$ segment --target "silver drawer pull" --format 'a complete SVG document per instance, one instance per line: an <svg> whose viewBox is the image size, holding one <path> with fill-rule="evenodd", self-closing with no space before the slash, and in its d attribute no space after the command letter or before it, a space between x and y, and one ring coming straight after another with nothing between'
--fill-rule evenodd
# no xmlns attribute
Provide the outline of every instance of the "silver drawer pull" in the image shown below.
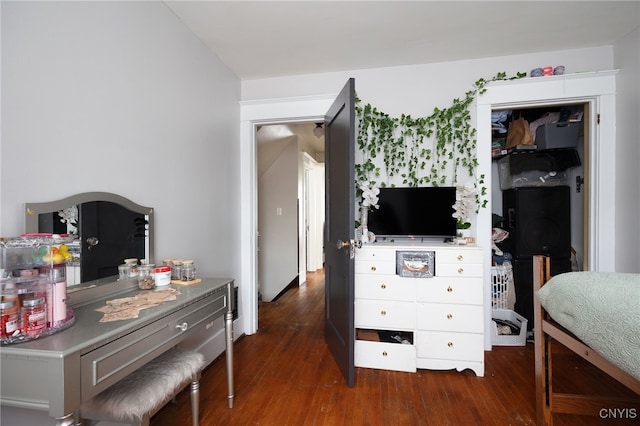
<svg viewBox="0 0 640 426"><path fill-rule="evenodd" d="M458 268L458 273L461 274L465 271L464 270L463 268Z"/></svg>
<svg viewBox="0 0 640 426"><path fill-rule="evenodd" d="M447 319L451 320L453 317L453 315L451 314L447 314L446 317Z"/></svg>
<svg viewBox="0 0 640 426"><path fill-rule="evenodd" d="M449 342L448 341L447 346L451 348L452 346L453 348L453 342Z"/></svg>
<svg viewBox="0 0 640 426"><path fill-rule="evenodd" d="M188 329L188 323L186 322L181 323L183 324L177 324L175 328L180 330L184 332L185 331Z"/></svg>
<svg viewBox="0 0 640 426"><path fill-rule="evenodd" d="M386 315L386 311L384 310L382 310L381 313L382 316L385 316Z"/></svg>
<svg viewBox="0 0 640 426"><path fill-rule="evenodd" d="M463 260L463 256L462 255L458 255L457 258L457 260L461 261Z"/></svg>
<svg viewBox="0 0 640 426"><path fill-rule="evenodd" d="M382 283L384 284L381 284L381 289L386 289L386 284Z"/></svg>
<svg viewBox="0 0 640 426"><path fill-rule="evenodd" d="M385 357L388 355L386 351L383 351L382 355Z"/></svg>
<svg viewBox="0 0 640 426"><path fill-rule="evenodd" d="M453 290L451 286L448 286L447 291L448 292L452 292Z"/></svg>
<svg viewBox="0 0 640 426"><path fill-rule="evenodd" d="M375 272L376 271L376 267L374 266L372 266L371 269L371 271Z"/></svg>

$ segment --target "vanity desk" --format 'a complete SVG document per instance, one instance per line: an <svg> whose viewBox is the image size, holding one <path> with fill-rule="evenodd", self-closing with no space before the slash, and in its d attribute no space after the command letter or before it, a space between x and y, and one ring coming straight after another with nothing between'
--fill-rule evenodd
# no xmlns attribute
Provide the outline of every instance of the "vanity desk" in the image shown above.
<svg viewBox="0 0 640 426"><path fill-rule="evenodd" d="M74 425L81 404L163 353L175 346L191 346L205 339L206 332L218 318L224 317L226 345L226 367L229 407L233 406L233 315L234 297L233 280L220 278L202 279L201 283L187 286L172 286L180 292L176 300L140 311L138 318L101 323L102 314L95 309L104 306L107 300L133 296L141 291L132 280L116 281L114 277L93 286L89 284L85 289L68 293L76 320L71 327L50 336L22 343L0 347L0 401L1 405L44 411L56 420L57 425Z"/></svg>

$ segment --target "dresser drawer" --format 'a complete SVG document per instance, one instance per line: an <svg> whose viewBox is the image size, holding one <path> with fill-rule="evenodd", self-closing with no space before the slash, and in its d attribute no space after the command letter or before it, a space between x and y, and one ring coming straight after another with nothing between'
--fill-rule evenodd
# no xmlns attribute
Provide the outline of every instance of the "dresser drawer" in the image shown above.
<svg viewBox="0 0 640 426"><path fill-rule="evenodd" d="M355 352L354 359L356 367L361 367L382 369L409 372L416 372L416 349L414 345L395 343L375 342L355 340Z"/></svg>
<svg viewBox="0 0 640 426"><path fill-rule="evenodd" d="M361 274L390 275L396 275L396 265L395 261L389 262L373 260L355 260L355 275Z"/></svg>
<svg viewBox="0 0 640 426"><path fill-rule="evenodd" d="M427 280L421 280L416 286L416 300L420 302L442 303L465 304L474 304L481 305L483 302L483 295L482 280L476 277L470 278L463 278L435 277Z"/></svg>
<svg viewBox="0 0 640 426"><path fill-rule="evenodd" d="M226 292L219 292L180 309L168 316L147 325L81 356L81 366L83 373L89 372L91 374L83 374L81 382L83 399L87 399L100 392L129 374L194 333L203 331L207 325L220 311L227 309Z"/></svg>
<svg viewBox="0 0 640 426"><path fill-rule="evenodd" d="M358 328L381 329L385 330L391 329L412 331L415 327L415 304L407 302L365 300L357 299L355 302L355 326Z"/></svg>
<svg viewBox="0 0 640 426"><path fill-rule="evenodd" d="M436 275L439 277L483 277L483 266L481 263L467 264L438 263L436 266Z"/></svg>
<svg viewBox="0 0 640 426"><path fill-rule="evenodd" d="M482 361L484 357L483 346L483 334L456 333L452 332L418 332L416 338L416 345L417 357L422 358L431 358L453 360Z"/></svg>
<svg viewBox="0 0 640 426"><path fill-rule="evenodd" d="M415 301L415 291L416 279L411 279L405 278L395 275L357 274L355 277L355 299L362 299L394 300L401 301Z"/></svg>
<svg viewBox="0 0 640 426"><path fill-rule="evenodd" d="M474 263L483 263L483 252L479 249L474 249L452 248L453 249L438 250L436 257L436 264L443 263L465 264Z"/></svg>
<svg viewBox="0 0 640 426"><path fill-rule="evenodd" d="M455 305L445 304L417 303L416 316L417 314L417 329L422 330L430 330L478 333L483 333L483 309L481 305Z"/></svg>
<svg viewBox="0 0 640 426"><path fill-rule="evenodd" d="M369 246L363 245L363 248L359 249L356 249L356 258L359 260L376 261L391 261L395 262L396 250L395 248L384 247L376 246Z"/></svg>

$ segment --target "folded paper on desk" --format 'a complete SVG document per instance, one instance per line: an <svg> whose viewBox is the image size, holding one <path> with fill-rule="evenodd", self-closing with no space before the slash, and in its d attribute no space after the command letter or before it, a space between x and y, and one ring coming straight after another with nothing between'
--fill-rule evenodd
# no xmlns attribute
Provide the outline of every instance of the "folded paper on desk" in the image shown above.
<svg viewBox="0 0 640 426"><path fill-rule="evenodd" d="M117 299L107 301L105 306L95 310L104 314L99 322L107 322L137 318L141 310L157 306L165 302L175 300L180 293L178 290L171 288L159 290L142 292L132 297L128 297Z"/></svg>

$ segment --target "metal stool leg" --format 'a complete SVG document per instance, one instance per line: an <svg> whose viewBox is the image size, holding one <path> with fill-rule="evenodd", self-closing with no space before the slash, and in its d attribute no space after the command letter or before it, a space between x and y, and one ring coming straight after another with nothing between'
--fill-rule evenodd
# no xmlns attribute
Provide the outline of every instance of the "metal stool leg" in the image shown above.
<svg viewBox="0 0 640 426"><path fill-rule="evenodd" d="M192 426L199 426L199 388L200 390L199 378L191 382L190 386L190 390L192 422Z"/></svg>

